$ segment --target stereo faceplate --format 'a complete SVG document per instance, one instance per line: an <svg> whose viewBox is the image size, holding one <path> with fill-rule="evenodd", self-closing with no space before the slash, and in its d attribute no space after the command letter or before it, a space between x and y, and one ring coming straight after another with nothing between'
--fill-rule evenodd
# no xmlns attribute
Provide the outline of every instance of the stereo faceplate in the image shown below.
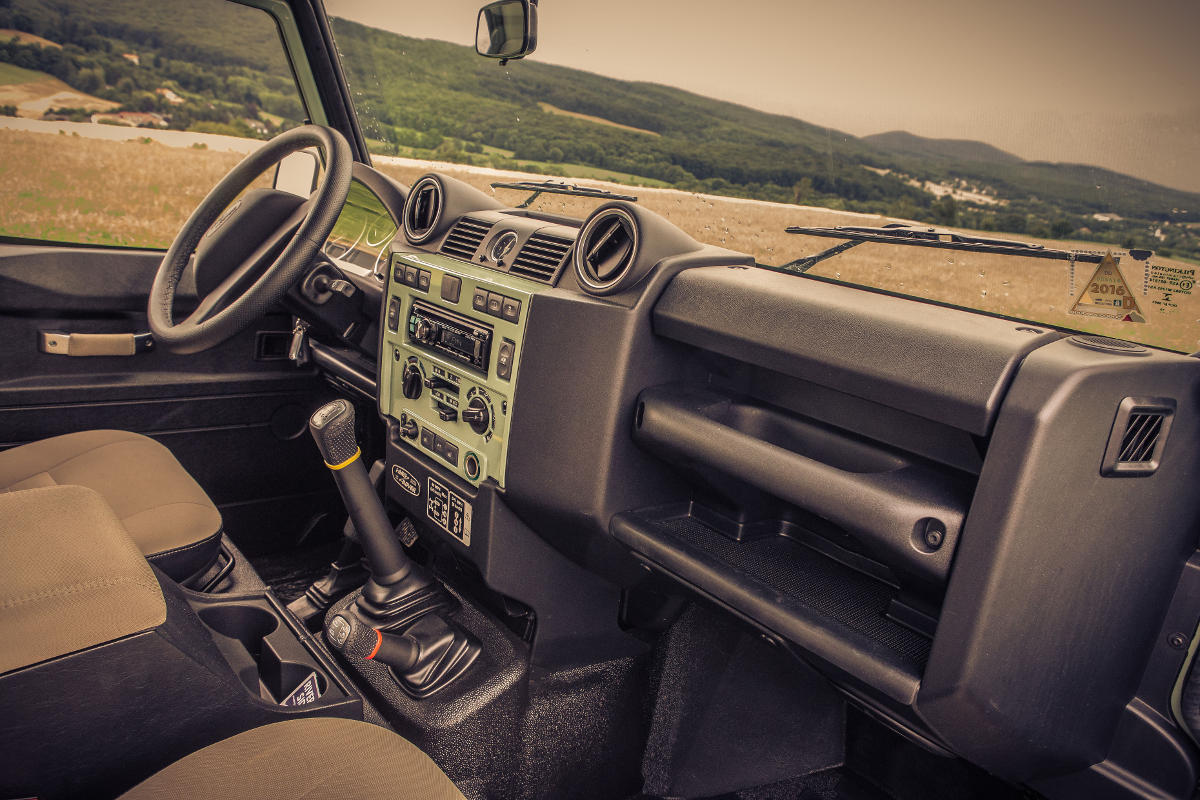
<svg viewBox="0 0 1200 800"><path fill-rule="evenodd" d="M402 431L402 440L476 486L489 477L504 486L508 433L526 322L533 293L546 288L535 282L499 273L448 256L394 253L385 294L380 356L379 401L381 414L393 420L392 429Z"/></svg>

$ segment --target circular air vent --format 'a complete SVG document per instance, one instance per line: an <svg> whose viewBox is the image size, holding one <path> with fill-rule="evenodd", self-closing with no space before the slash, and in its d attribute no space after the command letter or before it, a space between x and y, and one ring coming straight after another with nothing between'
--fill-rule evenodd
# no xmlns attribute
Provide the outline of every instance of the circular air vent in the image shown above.
<svg viewBox="0 0 1200 800"><path fill-rule="evenodd" d="M430 238L435 231L440 220L443 207L442 187L438 181L431 177L424 177L413 186L406 201L403 216L403 224L406 236L411 243L420 244Z"/></svg>
<svg viewBox="0 0 1200 800"><path fill-rule="evenodd" d="M1148 354L1148 350L1138 344L1104 336L1084 334L1068 336L1068 341L1078 346L1088 349L1124 355L1143 355Z"/></svg>
<svg viewBox="0 0 1200 800"><path fill-rule="evenodd" d="M620 207L611 207L598 211L584 226L579 235L574 252L573 260L577 275L584 289L590 293L600 295L610 294L622 289L635 261L638 250L638 226L631 214Z"/></svg>

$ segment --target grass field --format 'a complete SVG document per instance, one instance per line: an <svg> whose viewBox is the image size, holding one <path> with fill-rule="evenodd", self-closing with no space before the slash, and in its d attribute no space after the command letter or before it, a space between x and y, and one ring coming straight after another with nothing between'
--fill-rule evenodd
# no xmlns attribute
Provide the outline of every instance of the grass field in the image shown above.
<svg viewBox="0 0 1200 800"><path fill-rule="evenodd" d="M12 105L17 107L19 117L40 118L48 109L62 107L83 108L95 111L103 111L116 108L119 104L76 91L62 81L46 73L29 70L6 63L0 63L0 105Z"/></svg>
<svg viewBox="0 0 1200 800"><path fill-rule="evenodd" d="M141 139L125 142L0 130L0 235L79 242L165 247L203 196L241 157L231 152L170 147ZM1200 303L1193 294L1174 294L1167 305L1160 291L1143 292L1144 266L1122 253L1120 268L1148 322L1141 324L1110 321L1068 314L1095 267L1077 264L1073 291L1066 262L953 252L924 248L863 244L812 268L811 274L1059 326L1106 334L1185 351L1195 350L1200 329ZM593 185L638 195L640 204L664 216L696 238L754 256L760 263L777 265L827 249L838 241L785 234L786 226L879 225L889 218L816 208L693 194L674 190L585 181ZM451 165L437 167L510 205L520 203L528 193L489 187L493 181L545 177ZM535 209L581 217L597 206L597 200L546 195L535 202ZM431 166L390 164L380 159L379 169L409 185ZM1042 241L1049 245L1103 251L1104 245ZM1180 264L1154 257L1150 264Z"/></svg>

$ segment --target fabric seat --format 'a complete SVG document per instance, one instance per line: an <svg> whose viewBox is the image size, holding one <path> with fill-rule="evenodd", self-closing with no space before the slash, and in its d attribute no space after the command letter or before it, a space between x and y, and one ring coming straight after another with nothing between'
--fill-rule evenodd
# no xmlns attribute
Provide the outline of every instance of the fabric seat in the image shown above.
<svg viewBox="0 0 1200 800"><path fill-rule="evenodd" d="M210 800L294 800L298 798L355 798L362 800L466 800L436 764L417 747L393 732L364 722L334 718L311 718L285 721L250 730L201 749L164 768L121 796L121 800Z"/></svg>
<svg viewBox="0 0 1200 800"><path fill-rule="evenodd" d="M0 492L60 485L80 485L96 491L106 500L145 556L160 569L175 580L187 579L210 564L218 552L222 528L221 515L207 496L166 447L142 435L115 430L92 430L52 437L0 452Z"/></svg>

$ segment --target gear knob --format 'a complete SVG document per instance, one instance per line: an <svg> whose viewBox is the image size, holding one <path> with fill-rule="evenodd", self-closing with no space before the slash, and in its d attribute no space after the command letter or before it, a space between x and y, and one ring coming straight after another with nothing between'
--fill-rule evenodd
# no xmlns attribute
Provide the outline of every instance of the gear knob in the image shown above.
<svg viewBox="0 0 1200 800"><path fill-rule="evenodd" d="M337 399L319 408L310 418L309 429L327 466L334 470L338 470L354 461L360 454L355 434L355 415L353 405L344 399Z"/></svg>

